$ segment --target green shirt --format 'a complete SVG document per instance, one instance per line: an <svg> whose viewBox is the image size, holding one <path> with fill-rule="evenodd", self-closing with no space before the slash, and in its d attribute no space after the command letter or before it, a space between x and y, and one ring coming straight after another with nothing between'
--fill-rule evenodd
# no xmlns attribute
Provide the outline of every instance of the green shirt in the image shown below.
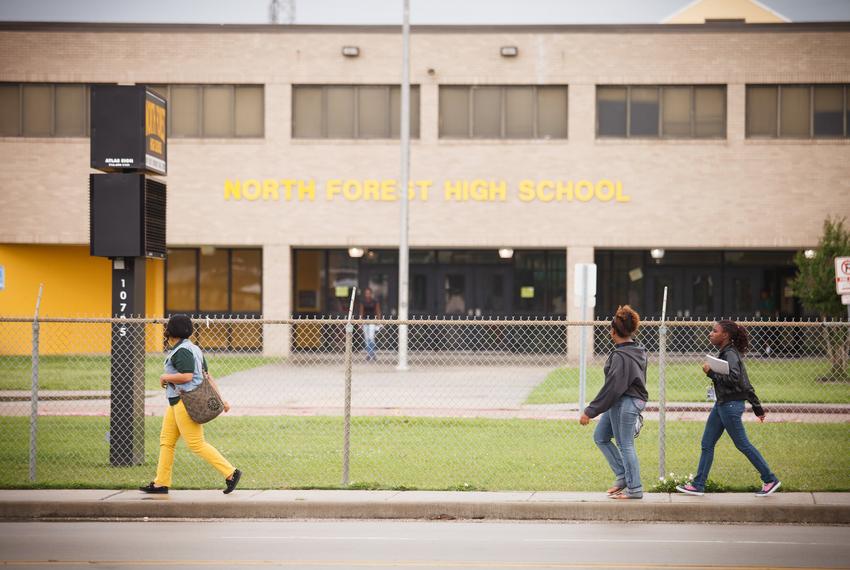
<svg viewBox="0 0 850 570"><path fill-rule="evenodd" d="M178 348L171 357L171 362L175 369L180 373L190 373L194 374L195 368L195 363L193 353L187 348ZM179 396L169 398L169 404L172 406L176 405L180 400ZM203 363L204 372L208 370L206 359L204 356Z"/></svg>
<svg viewBox="0 0 850 570"><path fill-rule="evenodd" d="M171 363L178 372L183 373L195 373L195 363L193 353L187 348L178 348L171 357ZM204 372L208 370L206 359L204 356L203 363Z"/></svg>

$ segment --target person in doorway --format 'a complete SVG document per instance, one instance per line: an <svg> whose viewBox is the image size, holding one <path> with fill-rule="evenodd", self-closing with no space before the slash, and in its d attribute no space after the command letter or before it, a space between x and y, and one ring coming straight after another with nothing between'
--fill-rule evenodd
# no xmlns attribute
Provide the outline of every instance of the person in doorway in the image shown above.
<svg viewBox="0 0 850 570"><path fill-rule="evenodd" d="M217 449L205 441L203 425L196 423L189 415L180 397L181 392L189 392L200 386L207 370L207 364L200 348L189 340L193 332L193 325L189 316L177 314L171 317L166 326L167 343L172 348L164 364L165 371L160 377L161 386L165 389L169 405L164 416L160 436L160 451L155 480L139 489L143 492L153 494L167 494L172 481L172 471L176 442L182 436L190 450L210 464L225 477L225 494L231 493L238 485L242 472L234 467ZM230 410L229 402L223 401L225 413ZM207 376L208 380L218 390L211 377Z"/></svg>
<svg viewBox="0 0 850 570"><path fill-rule="evenodd" d="M615 346L604 365L605 383L595 398L585 409L580 419L581 425L587 425L591 419L601 415L599 422L594 432L594 440L608 462L615 476L614 485L606 492L612 499L641 499L643 495L639 464L634 442L648 398L646 383L647 357L646 349L632 338L639 328L640 317L634 309L627 305L618 308L611 324L610 335ZM611 441L616 438L616 445Z"/></svg>
<svg viewBox="0 0 850 570"><path fill-rule="evenodd" d="M359 319L381 319L381 310L380 303L374 296L371 288L367 287L363 291L363 297L360 304L359 315ZM367 356L366 360L372 362L376 361L376 342L375 340L378 327L374 324L363 324L363 331L365 346Z"/></svg>
<svg viewBox="0 0 850 570"><path fill-rule="evenodd" d="M716 401L707 420L702 438L700 458L696 475L692 483L676 486L677 491L687 494L699 496L703 495L713 460L715 447L724 430L728 432L737 449L743 453L760 474L763 486L755 495L763 498L777 491L782 484L772 472L761 454L748 439L742 420L746 400L750 402L754 413L760 422L765 421L765 412L749 380L742 358L749 346L748 334L745 328L732 321L722 320L715 324L709 335L710 344L720 349L718 358L727 362L729 367L728 374L722 374L712 371L708 363L703 364L703 372L712 380Z"/></svg>

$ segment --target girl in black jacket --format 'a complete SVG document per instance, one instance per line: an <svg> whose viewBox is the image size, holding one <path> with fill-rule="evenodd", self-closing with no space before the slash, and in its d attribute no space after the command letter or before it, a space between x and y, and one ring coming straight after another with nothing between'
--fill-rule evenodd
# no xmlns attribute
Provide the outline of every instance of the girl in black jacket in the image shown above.
<svg viewBox="0 0 850 570"><path fill-rule="evenodd" d="M772 472L761 454L748 439L742 420L745 405L744 401L749 401L755 414L762 423L765 418L765 413L757 396L750 382L741 356L749 347L748 331L733 321L723 320L715 324L709 336L710 343L720 349L719 358L729 363L729 374L724 375L712 371L707 363L703 364L703 371L712 381L716 397L716 402L707 420L702 440L702 449L696 476L691 483L675 487L680 492L693 495L703 495L708 475L712 465L715 446L725 429L729 434L738 450L742 452L758 471L763 482L763 487L755 496L767 496L779 489L781 483Z"/></svg>

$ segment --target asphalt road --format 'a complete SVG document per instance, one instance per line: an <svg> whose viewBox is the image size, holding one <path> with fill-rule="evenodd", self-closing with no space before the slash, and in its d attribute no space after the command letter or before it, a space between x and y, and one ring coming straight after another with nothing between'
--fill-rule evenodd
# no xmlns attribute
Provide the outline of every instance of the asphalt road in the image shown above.
<svg viewBox="0 0 850 570"><path fill-rule="evenodd" d="M327 521L212 521L152 522L68 522L0 523L0 564L10 568L186 568L209 567L246 568L267 567L308 568L368 568L467 569L472 568L517 569L699 569L850 568L850 527L735 525L481 522Z"/></svg>

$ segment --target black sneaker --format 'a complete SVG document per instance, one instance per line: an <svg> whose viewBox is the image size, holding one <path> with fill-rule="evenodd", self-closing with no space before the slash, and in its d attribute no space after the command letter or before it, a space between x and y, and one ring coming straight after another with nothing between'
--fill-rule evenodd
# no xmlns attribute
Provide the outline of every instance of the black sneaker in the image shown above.
<svg viewBox="0 0 850 570"><path fill-rule="evenodd" d="M225 479L226 488L223 492L224 494L228 494L232 492L237 486L241 477L242 473L239 469L235 469L235 470L230 479Z"/></svg>
<svg viewBox="0 0 850 570"><path fill-rule="evenodd" d="M148 484L149 485L139 487L139 490L145 493L152 494L168 494L170 489L166 486L160 486L158 487L154 485L154 481Z"/></svg>

